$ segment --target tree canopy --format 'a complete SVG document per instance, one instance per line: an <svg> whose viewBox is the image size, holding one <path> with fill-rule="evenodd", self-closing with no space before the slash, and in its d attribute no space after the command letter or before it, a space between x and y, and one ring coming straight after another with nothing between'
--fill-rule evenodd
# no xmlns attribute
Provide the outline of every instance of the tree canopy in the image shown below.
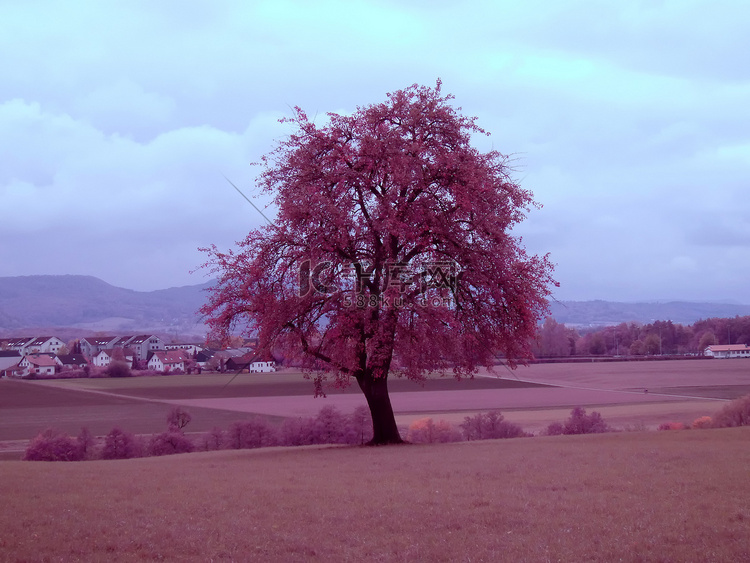
<svg viewBox="0 0 750 563"><path fill-rule="evenodd" d="M485 133L472 119L453 107L438 82L435 89L417 85L389 94L384 102L359 108L351 115L329 114L325 125L315 125L299 107L290 119L295 131L263 159L259 187L274 194L278 212L274 224L251 231L235 251L208 248L208 264L219 276L203 312L214 329L226 334L240 322L245 331L258 334L260 349L280 351L321 378L330 376L343 385L355 379L366 397L373 419L374 443L401 442L386 387L389 373L419 380L431 372L450 370L457 377L471 376L481 366L492 366L500 353L511 367L531 356L529 342L547 306L553 271L547 256L529 256L511 230L535 204L531 193L514 182L508 157L496 151L482 153L471 146L471 135Z"/></svg>

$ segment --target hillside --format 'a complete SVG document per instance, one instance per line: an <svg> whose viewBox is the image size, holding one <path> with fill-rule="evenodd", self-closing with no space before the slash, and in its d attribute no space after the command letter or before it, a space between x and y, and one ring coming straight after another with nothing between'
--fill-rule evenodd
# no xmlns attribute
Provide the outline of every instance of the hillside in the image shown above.
<svg viewBox="0 0 750 563"><path fill-rule="evenodd" d="M629 303L595 300L593 301L559 301L551 303L551 314L558 322L573 326L604 326L628 322L651 323L658 320L688 325L702 319L713 318L729 318L739 316L750 315L750 305L718 303L678 302Z"/></svg>
<svg viewBox="0 0 750 563"><path fill-rule="evenodd" d="M97 331L140 331L145 330L188 334L193 333L202 334L204 330L197 311L206 299L205 290L211 283L146 292L141 292L113 286L95 277L74 275L55 276L34 276L0 277L0 331L6 332L22 329L45 327L69 327Z"/></svg>
<svg viewBox="0 0 750 563"><path fill-rule="evenodd" d="M207 298L206 290L213 282L146 292L141 292L114 286L92 276L69 275L0 277L0 333L7 333L25 329L65 327L94 331L151 331L186 334L203 334L205 330L197 311ZM647 324L656 320L671 320L676 323L689 324L705 318L750 315L750 305L681 302L629 303L598 301L556 301L551 304L551 314L559 322L576 326L601 326L633 321Z"/></svg>

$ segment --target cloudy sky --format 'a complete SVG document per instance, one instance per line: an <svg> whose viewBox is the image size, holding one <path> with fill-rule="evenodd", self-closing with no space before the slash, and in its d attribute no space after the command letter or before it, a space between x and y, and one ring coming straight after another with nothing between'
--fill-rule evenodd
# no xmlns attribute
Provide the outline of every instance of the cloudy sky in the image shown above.
<svg viewBox="0 0 750 563"><path fill-rule="evenodd" d="M0 276L43 274L87 274L128 289L150 290L205 282L205 272L192 273L204 259L197 248L213 243L227 249L264 220L225 180L224 175L252 196L256 170L250 165L286 134L278 120L300 105L310 116L352 111L358 106L383 101L386 93L416 83L433 85L439 76L459 107L493 135L477 145L515 154L519 180L544 207L532 213L518 231L531 253L551 253L560 285L558 299L750 301L750 67L748 63L750 8L745 1L600 1L369 1L61 2L0 0Z"/></svg>

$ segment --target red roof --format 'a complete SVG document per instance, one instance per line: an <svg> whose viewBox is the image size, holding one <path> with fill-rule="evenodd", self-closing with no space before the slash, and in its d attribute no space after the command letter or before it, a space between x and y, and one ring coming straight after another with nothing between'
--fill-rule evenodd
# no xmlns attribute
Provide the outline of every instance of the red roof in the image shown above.
<svg viewBox="0 0 750 563"><path fill-rule="evenodd" d="M707 348L713 352L743 351L748 350L748 344L735 344L733 345L711 345Z"/></svg>

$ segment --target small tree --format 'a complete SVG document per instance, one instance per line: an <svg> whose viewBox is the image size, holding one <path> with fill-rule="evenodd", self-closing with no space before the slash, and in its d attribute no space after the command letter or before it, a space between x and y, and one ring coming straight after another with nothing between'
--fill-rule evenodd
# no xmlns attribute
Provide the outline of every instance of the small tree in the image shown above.
<svg viewBox="0 0 750 563"><path fill-rule="evenodd" d="M182 432L185 427L191 422L192 416L186 411L178 406L173 408L168 415L167 420L168 427L170 431L177 431Z"/></svg>
<svg viewBox="0 0 750 563"><path fill-rule="evenodd" d="M133 435L125 432L118 427L114 427L105 437L101 458L106 460L119 459L126 459L139 457L140 453L138 445Z"/></svg>

